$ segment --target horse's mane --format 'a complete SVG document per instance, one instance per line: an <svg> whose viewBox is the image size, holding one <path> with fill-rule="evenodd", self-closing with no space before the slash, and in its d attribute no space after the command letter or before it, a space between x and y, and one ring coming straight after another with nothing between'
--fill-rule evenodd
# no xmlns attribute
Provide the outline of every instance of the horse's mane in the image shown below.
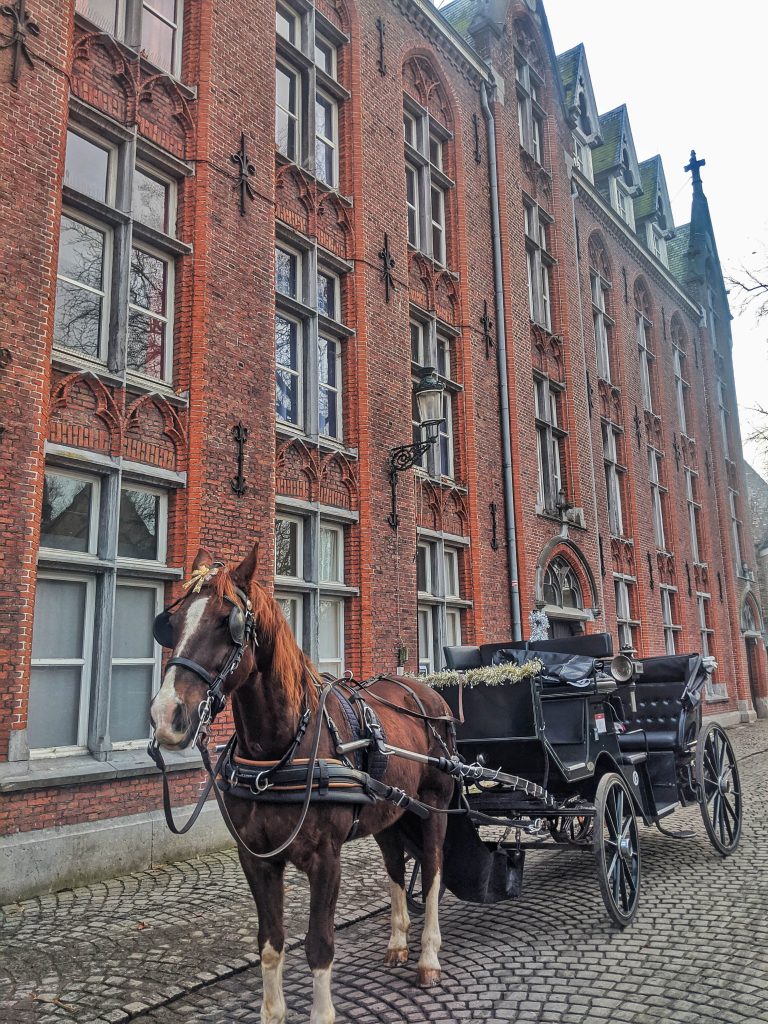
<svg viewBox="0 0 768 1024"><path fill-rule="evenodd" d="M284 692L287 704L294 713L300 713L305 697L313 707L318 699L314 682L318 677L317 671L298 645L277 601L260 585L254 579L248 590L260 645L272 649L272 655L269 676ZM239 603L236 591L238 584L234 581L228 568L222 567L208 583L217 597Z"/></svg>

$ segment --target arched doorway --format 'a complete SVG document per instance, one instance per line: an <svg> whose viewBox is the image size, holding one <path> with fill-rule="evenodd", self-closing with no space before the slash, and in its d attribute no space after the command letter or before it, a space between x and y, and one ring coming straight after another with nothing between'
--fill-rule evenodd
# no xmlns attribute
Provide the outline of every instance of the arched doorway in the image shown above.
<svg viewBox="0 0 768 1024"><path fill-rule="evenodd" d="M575 571L565 557L557 555L548 565L544 572L542 583L543 610L549 618L551 639L580 635L584 632L584 624L591 616L585 611L582 588Z"/></svg>
<svg viewBox="0 0 768 1024"><path fill-rule="evenodd" d="M741 629L745 644L749 686L750 694L753 708L759 712L763 710L764 700L760 701L759 682L761 674L759 660L761 653L761 621L759 611L753 597L747 593L742 606L741 615Z"/></svg>

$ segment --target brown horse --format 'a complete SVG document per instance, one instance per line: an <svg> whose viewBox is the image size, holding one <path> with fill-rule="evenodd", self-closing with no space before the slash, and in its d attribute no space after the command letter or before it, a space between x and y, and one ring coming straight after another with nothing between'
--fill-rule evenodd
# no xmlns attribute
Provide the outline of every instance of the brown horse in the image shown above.
<svg viewBox="0 0 768 1024"><path fill-rule="evenodd" d="M318 674L299 648L277 602L255 581L256 548L237 568L205 570L214 564L209 552L199 551L192 572L198 582L167 618L174 658L201 666L214 677L232 654L232 608L253 616L254 644L245 643L239 663L223 682L223 694L231 696L239 756L259 762L280 760L297 735L303 710L308 707L312 718L294 757L308 757L318 718ZM281 1024L287 1018L282 983L285 935L283 920L283 872L287 861L306 873L310 884L310 915L304 950L314 978L311 1024L332 1024L335 1019L330 986L334 949L334 916L340 881L340 851L353 826L354 809L350 804L312 803L297 838L279 855L262 860L238 847L242 866L256 903L263 986L261 1024ZM439 695L421 683L408 682L418 701L395 681L382 680L373 684L371 701L390 745L438 757L451 742L445 717L451 713ZM363 806L356 835L376 837L391 883L391 935L383 963L392 967L407 962L409 919L406 901L403 808L381 801ZM151 715L157 742L167 748L184 748L195 738L207 685L195 670L178 662L167 668L161 689L152 702ZM432 986L440 981L438 907L446 817L435 813L420 821L407 814L421 830L422 885L427 898L418 972L420 986ZM289 838L300 817L300 805L256 802L224 793L226 806L240 838L255 853L273 851ZM389 755L383 781L436 808L447 808L455 785L448 775L424 764ZM344 742L353 739L352 729L333 692L325 705ZM336 758L335 742L323 717L318 754L323 758ZM419 701L434 722L423 721ZM388 705L400 705L409 715Z"/></svg>

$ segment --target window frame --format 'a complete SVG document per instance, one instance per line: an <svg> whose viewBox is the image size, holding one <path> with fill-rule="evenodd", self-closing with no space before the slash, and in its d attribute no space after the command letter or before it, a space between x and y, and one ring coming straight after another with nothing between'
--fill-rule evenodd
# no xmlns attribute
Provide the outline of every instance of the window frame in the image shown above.
<svg viewBox="0 0 768 1024"><path fill-rule="evenodd" d="M537 453L539 485L536 511L540 514L556 515L560 491L564 488L563 466L565 459L565 447L568 431L560 425L560 403L566 387L548 377L534 373L534 414L537 439ZM545 409L540 408L544 399Z"/></svg>
<svg viewBox="0 0 768 1024"><path fill-rule="evenodd" d="M636 578L614 573L614 586L619 650L627 646L627 640L633 650L638 651L637 638L637 631L640 626L640 621L634 617L636 596Z"/></svg>
<svg viewBox="0 0 768 1024"><path fill-rule="evenodd" d="M58 559L70 557L79 560L90 557L94 559L98 557L99 547L99 526L101 517L102 481L98 474L82 472L67 468L46 464L44 472L45 477L50 473L78 480L89 484L93 487L91 505L89 512L89 529L88 546L86 552L78 552L70 549L45 545L40 540L39 551L45 554ZM40 536L42 538L42 517Z"/></svg>
<svg viewBox="0 0 768 1024"><path fill-rule="evenodd" d="M555 262L549 251L548 233L554 222L550 215L533 201L524 196L523 202L524 212L524 229L528 286L529 310L531 322L551 333L553 329L551 270Z"/></svg>
<svg viewBox="0 0 768 1024"><path fill-rule="evenodd" d="M636 308L636 335L639 358L640 387L643 406L644 410L655 416L653 397L654 393L653 365L655 361L655 356L649 345L649 333L652 327L652 323L642 311Z"/></svg>
<svg viewBox="0 0 768 1024"><path fill-rule="evenodd" d="M61 235L63 218L81 223L103 235L104 241L102 248L102 276L103 292L60 274L57 266L56 281L75 286L90 293L101 296L101 311L99 327L99 345L97 354L92 355L56 342L55 311L54 314L53 350L90 363L106 364L109 360L113 296L115 277L115 255L114 226L68 205L65 198L62 207L59 223L59 239ZM58 292L54 305L58 308Z"/></svg>
<svg viewBox="0 0 768 1024"><path fill-rule="evenodd" d="M138 306L130 301L130 280L129 287L127 328L129 329L131 311L137 312L151 320L158 320L164 322L162 373L156 376L134 367L128 367L128 342L126 337L126 371L133 376L148 380L171 384L173 377L173 366L175 319L175 280L176 262L173 257L154 246L134 237L131 242L129 264L129 276L132 272L133 253L136 249L161 262L166 266L165 288L166 292L165 316Z"/></svg>
<svg viewBox="0 0 768 1024"><path fill-rule="evenodd" d="M612 334L615 324L607 311L607 297L612 286L597 270L590 268L590 283L596 355L597 375L608 383L612 383Z"/></svg>
<svg viewBox="0 0 768 1024"><path fill-rule="evenodd" d="M315 178L323 185L333 190L338 189L339 177L339 127L338 100L318 85L315 91L315 111L319 102L323 102L329 105L332 135L330 138L321 134L318 125L317 112L315 118ZM318 168L317 151L317 143L330 149L332 154L331 165L331 181L320 175Z"/></svg>
<svg viewBox="0 0 768 1024"><path fill-rule="evenodd" d="M159 690L162 682L162 665L161 650L153 636L152 647L153 654L152 658L136 659L117 659L110 651L110 678L108 715L111 711L112 689L112 669L116 664L123 665L151 664L153 666L151 695L152 699ZM117 601L117 587L132 587L140 589L153 589L155 593L155 616L163 610L164 604L164 585L161 581L142 578L120 577L115 581L115 605ZM144 749L150 737L151 727L148 735L131 740L112 741L112 750Z"/></svg>
<svg viewBox="0 0 768 1024"><path fill-rule="evenodd" d="M445 661L443 647L447 644L449 633L449 615L453 617L454 626L458 619L458 636L462 635L462 612L471 604L461 597L461 552L466 550L466 545L456 542L459 538L451 538L443 534L427 536L420 528L417 532L417 647L419 674L425 666L428 672L444 667ZM454 568L457 594L448 594L446 565L452 559ZM423 561L426 590L418 586L418 561L423 555ZM422 618L427 625L426 632L421 628ZM422 657L422 650L430 652L428 657Z"/></svg>
<svg viewBox="0 0 768 1024"><path fill-rule="evenodd" d="M141 565L159 566L167 564L167 558L168 492L162 489L134 482L129 476L123 475L120 482L118 498L118 528L115 551L116 565L125 568ZM159 499L157 517L157 557L153 559L142 559L118 554L120 525L119 516L123 490L138 491L154 495Z"/></svg>
<svg viewBox="0 0 768 1024"><path fill-rule="evenodd" d="M662 453L651 445L647 445L649 477L653 515L654 537L657 549L664 552L668 551L666 544L666 501L667 489L662 482L662 470L661 461L663 457Z"/></svg>
<svg viewBox="0 0 768 1024"><path fill-rule="evenodd" d="M78 15L130 48L154 67L180 81L184 46L184 0L176 0L175 22L170 22L168 18L160 12L154 10L152 0L114 0L115 13L114 20L111 28L89 15L78 0L74 9ZM144 11L146 7L160 20L173 29L173 56L170 68L155 62L153 58L143 46L143 35Z"/></svg>
<svg viewBox="0 0 768 1024"><path fill-rule="evenodd" d="M538 96L545 86L545 81L523 56L516 49L514 54L515 72L515 84L518 118L518 137L521 148L539 165L544 167L544 126L548 115L539 102Z"/></svg>
<svg viewBox="0 0 768 1024"><path fill-rule="evenodd" d="M702 557L702 539L699 520L701 509L701 504L698 499L697 489L699 476L697 471L686 465L684 469L691 547L693 559L695 565L707 564Z"/></svg>
<svg viewBox="0 0 768 1024"><path fill-rule="evenodd" d="M624 509L624 482L626 467L620 460L621 453L620 446L623 442L624 432L623 428L609 420L601 419L604 471L606 486L606 506L608 514L609 530L611 536L622 538L627 536Z"/></svg>
<svg viewBox="0 0 768 1024"><path fill-rule="evenodd" d="M672 656L676 655L676 634L681 632L682 628L680 624L675 622L677 615L677 600L678 592L676 587L660 583L660 596L662 616L662 627L666 654Z"/></svg>
<svg viewBox="0 0 768 1024"><path fill-rule="evenodd" d="M409 95L404 94L403 107L405 170L405 191L408 245L428 257L441 268L448 265L450 233L449 228L449 194L456 184L444 173L445 146L453 141L453 134L435 119ZM433 199L438 196L438 219L434 217ZM433 143L437 148L438 163L433 162ZM410 125L413 130L410 140L406 125Z"/></svg>

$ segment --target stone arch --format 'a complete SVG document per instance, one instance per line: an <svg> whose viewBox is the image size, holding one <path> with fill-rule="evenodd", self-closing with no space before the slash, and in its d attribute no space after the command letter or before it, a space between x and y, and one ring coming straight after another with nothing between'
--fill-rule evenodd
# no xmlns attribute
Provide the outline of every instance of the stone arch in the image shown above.
<svg viewBox="0 0 768 1024"><path fill-rule="evenodd" d="M165 126L168 116L178 126L175 141L182 156L187 156L190 142L194 133L194 123L187 100L179 86L169 75L159 74L146 79L142 82L138 97L138 109L143 123L141 131L163 144L168 145L169 133Z"/></svg>
<svg viewBox="0 0 768 1024"><path fill-rule="evenodd" d="M758 603L750 590L745 590L742 596L740 611L740 627L743 634L748 634L757 635L763 633L763 625L761 612Z"/></svg>
<svg viewBox="0 0 768 1024"><path fill-rule="evenodd" d="M588 257L590 267L598 272L604 279L610 283L613 279L612 267L609 255L602 235L599 231L595 231L589 236L588 245Z"/></svg>
<svg viewBox="0 0 768 1024"><path fill-rule="evenodd" d="M672 344L681 349L682 351L687 352L688 348L688 335L684 325L681 315L676 311L672 316L670 323L670 335Z"/></svg>
<svg viewBox="0 0 768 1024"><path fill-rule="evenodd" d="M137 80L139 63L137 59L130 59L110 35L104 32L93 32L79 37L74 47L71 83L72 93L91 104L106 111L122 124L134 124L137 116ZM119 88L121 95L115 104L115 83Z"/></svg>
<svg viewBox="0 0 768 1024"><path fill-rule="evenodd" d="M640 311L649 321L653 322L653 306L650 289L643 275L638 275L633 286L633 297L636 309Z"/></svg>
<svg viewBox="0 0 768 1024"><path fill-rule="evenodd" d="M52 441L71 445L75 447L87 447L110 452L115 454L119 453L123 424L122 415L113 393L97 376L89 371L71 373L58 380L52 389L49 410L49 436ZM94 424L94 420L100 421L104 428Z"/></svg>
<svg viewBox="0 0 768 1024"><path fill-rule="evenodd" d="M429 50L415 49L405 56L402 67L403 89L447 129L452 131L454 127L454 115L455 103L451 89Z"/></svg>
<svg viewBox="0 0 768 1024"><path fill-rule="evenodd" d="M319 489L319 499L321 503L351 510L356 509L358 491L356 466L343 453L335 452L323 459L319 469L318 485Z"/></svg>
<svg viewBox="0 0 768 1024"><path fill-rule="evenodd" d="M541 551L536 565L535 598L537 605L545 605L543 585L547 567L558 558L562 558L572 568L581 589L585 613L591 609L594 614L599 613L599 602L598 591L594 575L587 559L579 547L568 538L556 537L545 544Z"/></svg>

